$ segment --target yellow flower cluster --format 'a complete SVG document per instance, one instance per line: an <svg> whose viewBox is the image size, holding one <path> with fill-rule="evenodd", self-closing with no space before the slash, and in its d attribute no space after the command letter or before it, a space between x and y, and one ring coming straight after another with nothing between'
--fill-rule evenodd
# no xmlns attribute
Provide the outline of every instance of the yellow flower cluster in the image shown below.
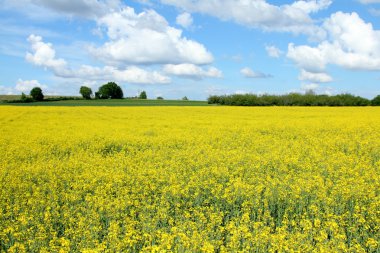
<svg viewBox="0 0 380 253"><path fill-rule="evenodd" d="M323 108L281 107L253 108L231 107L15 107L1 106L0 114L0 252L287 252L380 252L380 108Z"/></svg>

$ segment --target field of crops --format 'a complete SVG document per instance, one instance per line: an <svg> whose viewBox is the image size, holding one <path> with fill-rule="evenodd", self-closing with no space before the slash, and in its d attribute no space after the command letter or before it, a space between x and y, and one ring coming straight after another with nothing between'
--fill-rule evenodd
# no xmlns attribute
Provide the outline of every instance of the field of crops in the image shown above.
<svg viewBox="0 0 380 253"><path fill-rule="evenodd" d="M1 106L0 114L0 252L260 252L380 252L380 108L334 108L270 107L264 108L214 107L21 107Z"/></svg>

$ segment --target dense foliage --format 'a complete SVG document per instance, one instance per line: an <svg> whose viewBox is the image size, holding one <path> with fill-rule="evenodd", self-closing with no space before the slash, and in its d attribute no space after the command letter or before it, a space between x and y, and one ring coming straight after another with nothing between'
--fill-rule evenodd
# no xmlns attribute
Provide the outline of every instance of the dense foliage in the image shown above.
<svg viewBox="0 0 380 253"><path fill-rule="evenodd" d="M27 107L1 106L0 117L4 123L0 127L0 252L269 252L380 252L380 130L380 107L343 108L314 108L270 107L264 108L224 107Z"/></svg>
<svg viewBox="0 0 380 253"><path fill-rule="evenodd" d="M93 93L92 94L92 89L88 87L84 86L81 86L80 89L79 93L81 94L84 99L91 99L91 97Z"/></svg>
<svg viewBox="0 0 380 253"><path fill-rule="evenodd" d="M34 101L33 98L27 96L22 92L21 96L19 101L23 103L29 103Z"/></svg>
<svg viewBox="0 0 380 253"><path fill-rule="evenodd" d="M34 87L30 92L30 96L36 101L43 101L44 97L42 90L40 87Z"/></svg>
<svg viewBox="0 0 380 253"><path fill-rule="evenodd" d="M214 95L209 97L207 102L210 104L230 105L239 106L358 106L379 105L369 100L361 97L348 94L343 94L331 96L325 95L308 94L290 93L292 94L280 95L266 95L244 94L224 95L218 96Z"/></svg>
<svg viewBox="0 0 380 253"><path fill-rule="evenodd" d="M108 83L103 85L99 88L98 92L95 93L95 97L99 99L122 99L123 97L123 92L120 86L119 86L114 82L108 82Z"/></svg>
<svg viewBox="0 0 380 253"><path fill-rule="evenodd" d="M375 97L371 102L372 105L375 106L380 106L380 95L379 95Z"/></svg>
<svg viewBox="0 0 380 253"><path fill-rule="evenodd" d="M144 91L142 91L139 95L139 99L147 99L147 93Z"/></svg>

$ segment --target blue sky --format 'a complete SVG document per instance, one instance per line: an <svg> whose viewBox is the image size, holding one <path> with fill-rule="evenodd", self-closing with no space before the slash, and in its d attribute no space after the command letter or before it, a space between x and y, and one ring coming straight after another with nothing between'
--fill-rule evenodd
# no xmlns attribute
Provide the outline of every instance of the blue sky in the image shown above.
<svg viewBox="0 0 380 253"><path fill-rule="evenodd" d="M308 1L272 0L139 0L133 1L110 0L0 0L0 94L16 94L27 93L35 86L41 86L45 94L68 95L78 95L79 87L85 84L95 91L105 82L114 81L123 87L125 96L133 96L146 89L149 98L163 97L173 99L186 97L202 100L213 94L256 93L282 94L292 92L304 92L311 89L318 93L325 94L351 93L369 98L380 95L380 0L312 0Z"/></svg>

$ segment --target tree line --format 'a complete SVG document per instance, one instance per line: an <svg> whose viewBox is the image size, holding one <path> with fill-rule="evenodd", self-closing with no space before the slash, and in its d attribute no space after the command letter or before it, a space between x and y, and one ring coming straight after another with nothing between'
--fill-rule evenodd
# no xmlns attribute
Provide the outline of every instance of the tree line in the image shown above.
<svg viewBox="0 0 380 253"><path fill-rule="evenodd" d="M328 95L319 95L312 92L306 92L305 94L295 93L291 93L283 95L275 95L263 94L265 95L247 94L219 95L210 95L207 100L209 104L227 105L236 106L380 106L380 94L371 100L366 98L350 94ZM114 82L108 82L100 87L94 95L91 88L86 86L81 86L79 92L84 99L120 99L125 98L121 87ZM45 99L41 87L34 87L30 92L30 98L23 93L20 100L7 101L10 103L22 103L40 101L76 100L80 98L74 97L57 97ZM128 98L133 99L147 99L147 93L143 90L138 96ZM189 100L186 96L181 99L184 100ZM157 99L164 99L160 95Z"/></svg>
<svg viewBox="0 0 380 253"><path fill-rule="evenodd" d="M319 95L312 93L301 94L297 93L291 93L284 95L272 95L264 94L266 95L246 94L220 95L212 95L208 97L208 103L211 104L238 106L371 106L380 106L380 94L371 100L359 96L355 96L351 94L342 94L330 96L328 95Z"/></svg>
<svg viewBox="0 0 380 253"><path fill-rule="evenodd" d="M125 98L121 87L114 82L109 82L101 86L94 95L91 88L86 86L80 86L79 92L83 99L120 99ZM34 87L30 92L28 96L22 92L20 100L10 100L6 102L11 103L23 103L43 101L48 101L71 100L78 100L78 97L70 97L66 96L45 98L42 89L39 87ZM134 97L130 97L137 99L147 99L147 95L146 91L142 91L138 96ZM161 97L157 97L157 99L164 99Z"/></svg>

